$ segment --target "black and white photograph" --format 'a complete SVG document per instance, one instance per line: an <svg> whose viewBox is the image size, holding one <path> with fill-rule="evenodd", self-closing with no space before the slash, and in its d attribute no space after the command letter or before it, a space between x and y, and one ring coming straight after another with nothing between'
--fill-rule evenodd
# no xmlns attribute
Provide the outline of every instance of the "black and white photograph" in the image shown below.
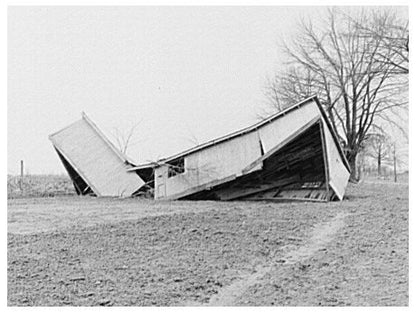
<svg viewBox="0 0 416 312"><path fill-rule="evenodd" d="M410 310L409 299L409 152L411 118L409 112L409 6L399 2L386 5L258 5L98 5L7 5L7 75L7 151L7 195L4 258L7 286L4 305L10 307L183 307L190 311L202 307L398 307Z"/></svg>

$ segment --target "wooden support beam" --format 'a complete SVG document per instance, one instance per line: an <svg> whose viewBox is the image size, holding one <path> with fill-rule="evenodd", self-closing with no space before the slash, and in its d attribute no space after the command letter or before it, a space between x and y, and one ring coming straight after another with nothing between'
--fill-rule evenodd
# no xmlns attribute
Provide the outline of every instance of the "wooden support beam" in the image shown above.
<svg viewBox="0 0 416 312"><path fill-rule="evenodd" d="M182 198L205 190L209 190L218 185L232 181L236 179L236 175L232 175L222 179L218 179L205 184L194 187L187 190L178 194L173 195L160 198L160 200L173 200Z"/></svg>
<svg viewBox="0 0 416 312"><path fill-rule="evenodd" d="M243 197L266 191L275 188L294 183L298 181L298 177L292 177L288 178L269 184L265 184L257 186L253 186L246 188L229 188L221 190L216 191L216 193L220 198L222 200L234 200Z"/></svg>
<svg viewBox="0 0 416 312"><path fill-rule="evenodd" d="M310 198L304 198L286 197L265 197L263 198L247 198L247 200L252 201L299 201L318 202L326 202L326 200Z"/></svg>

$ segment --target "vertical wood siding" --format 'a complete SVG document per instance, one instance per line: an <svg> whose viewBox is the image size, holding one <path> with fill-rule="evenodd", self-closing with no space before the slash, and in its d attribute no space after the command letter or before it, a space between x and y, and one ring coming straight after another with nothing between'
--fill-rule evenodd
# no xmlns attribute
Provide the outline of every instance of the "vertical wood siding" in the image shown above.
<svg viewBox="0 0 416 312"><path fill-rule="evenodd" d="M298 130L300 128L318 116L320 116L320 112L317 104L313 101L311 101L281 117L263 126L259 130L260 138L263 144L264 149L265 153L272 149Z"/></svg>
<svg viewBox="0 0 416 312"><path fill-rule="evenodd" d="M124 162L103 137L101 137L90 123L83 118L60 131L50 136L50 138L54 145L68 160L81 177L90 183L90 187L100 196L129 196L144 184L143 180L135 173L125 171L131 166Z"/></svg>
<svg viewBox="0 0 416 312"><path fill-rule="evenodd" d="M184 155L185 172L168 178L167 166L162 166L155 169L155 198L179 198L186 193L201 191L201 187L211 187L223 181L237 177L247 173L262 169L263 163L261 157L269 152L272 153L275 148L282 144L309 124L322 118L322 114L316 101L309 101L300 106L289 111L280 117L260 126L252 131L206 147L191 153ZM343 163L332 136L324 121L324 128L328 158L328 168L330 179L329 184L340 199L342 199L349 176L349 172ZM242 171L250 165L256 166L247 171Z"/></svg>
<svg viewBox="0 0 416 312"><path fill-rule="evenodd" d="M330 132L329 128L325 122L323 122L323 126L324 130L326 144L329 172L329 183L331 187L340 200L342 200L345 193L346 186L347 186L350 175L342 160L337 148L333 137Z"/></svg>
<svg viewBox="0 0 416 312"><path fill-rule="evenodd" d="M260 143L256 131L242 136L231 139L189 155L185 156L185 172L172 177L167 178L167 171L162 167L156 169L155 174L156 184L158 184L158 180L164 179L166 184L166 192L165 196L170 196L181 193L190 188L200 186L215 180L220 180L228 177L234 174L239 175L244 168L246 166L261 156L261 152ZM155 193L155 198L163 198L162 194L156 188ZM256 167L260 169L261 165Z"/></svg>

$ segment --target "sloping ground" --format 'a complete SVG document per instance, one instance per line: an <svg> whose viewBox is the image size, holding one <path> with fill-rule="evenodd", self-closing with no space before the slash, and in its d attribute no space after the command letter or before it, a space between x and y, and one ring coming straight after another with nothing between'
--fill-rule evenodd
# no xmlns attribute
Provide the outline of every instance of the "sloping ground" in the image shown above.
<svg viewBox="0 0 416 312"><path fill-rule="evenodd" d="M38 203L10 200L8 210L9 223L8 246L8 305L244 305L408 305L408 189L406 185L380 184L366 184L348 187L347 202L322 204L309 203L191 202L158 202L131 200L106 200L86 199L87 204L79 198L72 203L65 199L50 204L52 219L41 214L48 210L48 201ZM54 226L56 218L68 219L71 210L73 222L61 222ZM44 233L34 226L40 219L43 223ZM100 207L104 217L93 222L94 216L99 215Z"/></svg>

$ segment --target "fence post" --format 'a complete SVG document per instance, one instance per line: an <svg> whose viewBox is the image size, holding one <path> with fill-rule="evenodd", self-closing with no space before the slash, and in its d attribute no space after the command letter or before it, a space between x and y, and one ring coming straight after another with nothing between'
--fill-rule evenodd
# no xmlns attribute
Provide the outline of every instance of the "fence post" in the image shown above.
<svg viewBox="0 0 416 312"><path fill-rule="evenodd" d="M24 163L22 159L20 162L20 189L22 193L23 191L23 185L24 169Z"/></svg>

